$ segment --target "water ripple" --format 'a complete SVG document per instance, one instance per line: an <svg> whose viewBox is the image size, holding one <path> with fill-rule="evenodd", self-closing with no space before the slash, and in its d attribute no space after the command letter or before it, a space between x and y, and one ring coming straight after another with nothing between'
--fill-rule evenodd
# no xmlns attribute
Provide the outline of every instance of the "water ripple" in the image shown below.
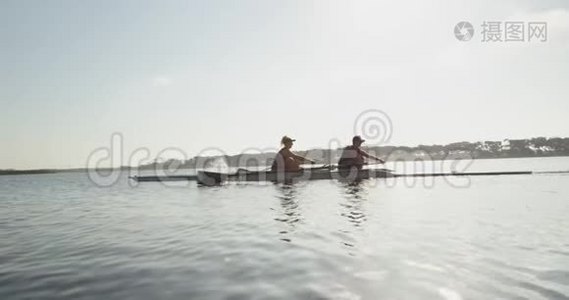
<svg viewBox="0 0 569 300"><path fill-rule="evenodd" d="M126 178L111 188L96 188L84 177L75 173L38 176L0 177L0 299L307 299L569 299L569 222L566 217L569 213L569 177L474 178L469 189L455 189L443 184L430 187L395 185L390 187L365 180L355 185L322 181L285 185L228 185L209 189L191 186L170 188L160 184L145 184L134 188L129 186Z"/></svg>

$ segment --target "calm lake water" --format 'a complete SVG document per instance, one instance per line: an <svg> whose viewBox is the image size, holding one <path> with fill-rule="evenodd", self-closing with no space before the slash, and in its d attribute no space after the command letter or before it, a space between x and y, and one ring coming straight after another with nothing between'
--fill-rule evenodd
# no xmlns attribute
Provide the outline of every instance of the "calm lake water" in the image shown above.
<svg viewBox="0 0 569 300"><path fill-rule="evenodd" d="M459 178L454 181L442 178L371 180L352 186L334 181L316 181L287 185L246 183L207 188L189 184L169 186L158 183L142 183L133 187L124 173L117 185L99 188L80 172L51 175L0 176L0 299L400 299L569 299L569 175L561 174ZM469 170L569 170L569 158L476 160ZM410 167L390 166L397 169Z"/></svg>

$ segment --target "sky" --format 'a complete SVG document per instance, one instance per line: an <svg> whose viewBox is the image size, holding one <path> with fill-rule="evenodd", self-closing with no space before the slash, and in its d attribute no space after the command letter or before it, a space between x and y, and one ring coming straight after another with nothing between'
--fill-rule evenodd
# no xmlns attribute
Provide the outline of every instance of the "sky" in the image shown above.
<svg viewBox="0 0 569 300"><path fill-rule="evenodd" d="M147 149L152 157L160 156L163 149L178 148L189 158L215 148L227 154L278 148L281 136L287 134L297 139L295 149L328 148L332 141L350 143L358 115L369 110L381 110L391 121L390 137L383 145L442 144L461 141L500 140L514 138L569 136L569 1L557 1L415 1L216 1L70 1L22 1L2 0L0 4L0 157L0 169L67 168L84 167L97 149L110 147L113 133L120 134L122 159L114 162L129 166L127 157L141 149ZM481 24L486 21L547 22L547 42L481 42ZM471 41L458 41L452 32L459 21L472 22L475 32Z"/></svg>

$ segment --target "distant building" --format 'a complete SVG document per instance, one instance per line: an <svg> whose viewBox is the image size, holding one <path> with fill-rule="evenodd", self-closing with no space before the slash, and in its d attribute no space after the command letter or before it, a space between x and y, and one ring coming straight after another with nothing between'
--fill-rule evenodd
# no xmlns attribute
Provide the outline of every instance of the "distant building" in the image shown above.
<svg viewBox="0 0 569 300"><path fill-rule="evenodd" d="M503 151L507 151L511 150L511 145L509 140L507 139L506 139L502 141L501 146L501 150Z"/></svg>

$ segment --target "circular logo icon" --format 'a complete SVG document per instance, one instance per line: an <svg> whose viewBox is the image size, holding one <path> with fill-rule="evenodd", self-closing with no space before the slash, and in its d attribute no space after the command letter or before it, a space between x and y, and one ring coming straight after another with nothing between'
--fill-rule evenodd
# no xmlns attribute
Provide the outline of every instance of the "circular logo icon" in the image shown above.
<svg viewBox="0 0 569 300"><path fill-rule="evenodd" d="M460 41L468 41L472 38L474 33L474 29L471 23L464 21L457 23L455 27L454 28L454 34L456 38Z"/></svg>

